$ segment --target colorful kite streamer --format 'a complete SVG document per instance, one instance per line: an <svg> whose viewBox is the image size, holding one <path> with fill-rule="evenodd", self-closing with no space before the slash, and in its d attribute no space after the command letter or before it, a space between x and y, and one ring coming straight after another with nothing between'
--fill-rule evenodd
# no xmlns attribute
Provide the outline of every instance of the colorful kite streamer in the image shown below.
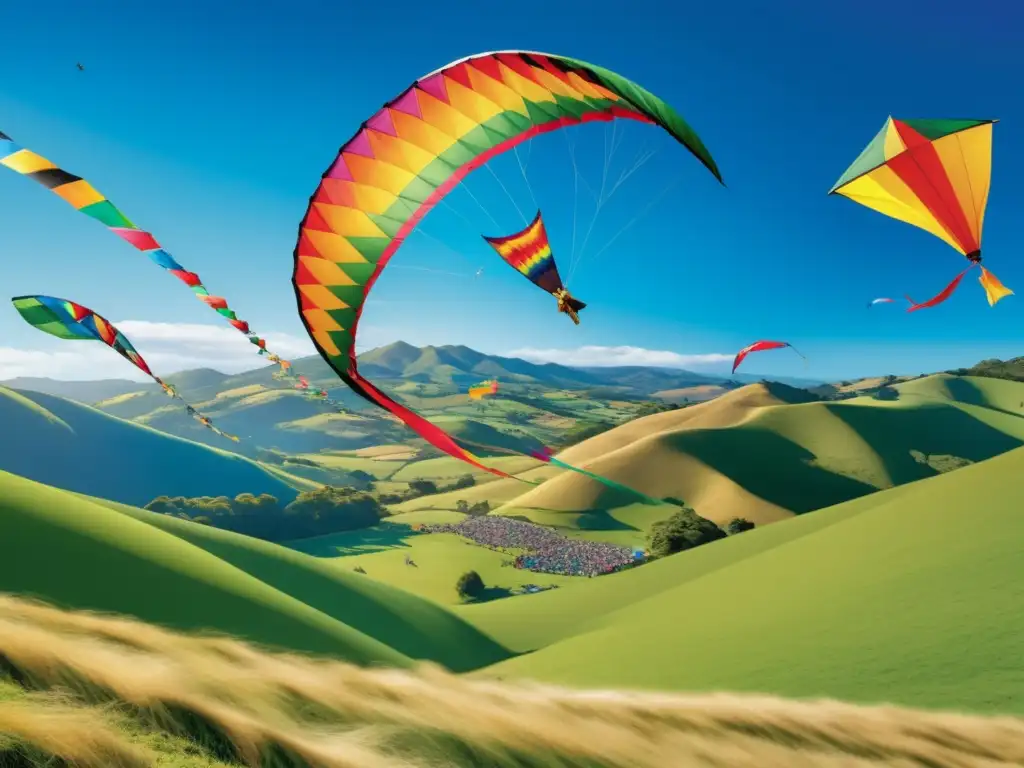
<svg viewBox="0 0 1024 768"><path fill-rule="evenodd" d="M175 389L157 376L123 333L107 320L92 310L72 301L43 295L12 297L12 303L25 321L40 331L65 340L95 340L104 343L153 379L167 395L181 401L191 416L215 433L238 443L240 438L224 432L215 426L209 418L196 410L179 396Z"/></svg>

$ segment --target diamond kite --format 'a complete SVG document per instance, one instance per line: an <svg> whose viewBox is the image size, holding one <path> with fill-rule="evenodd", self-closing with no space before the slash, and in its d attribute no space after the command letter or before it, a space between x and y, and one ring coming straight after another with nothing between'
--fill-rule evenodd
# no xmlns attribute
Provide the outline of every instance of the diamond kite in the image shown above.
<svg viewBox="0 0 1024 768"><path fill-rule="evenodd" d="M971 264L934 298L919 304L913 303L908 312L934 306L949 298L967 272L977 265L981 272L979 279L990 305L1013 293L982 265L981 244L983 223L990 185L993 125L997 121L986 119L927 119L899 120L889 117L881 130L830 191L886 215L927 231L944 241L968 259Z"/></svg>

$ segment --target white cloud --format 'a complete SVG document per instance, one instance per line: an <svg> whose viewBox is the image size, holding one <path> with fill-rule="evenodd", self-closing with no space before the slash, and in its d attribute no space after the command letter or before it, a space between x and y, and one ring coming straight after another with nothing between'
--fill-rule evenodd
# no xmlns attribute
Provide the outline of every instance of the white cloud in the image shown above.
<svg viewBox="0 0 1024 768"><path fill-rule="evenodd" d="M157 375L166 375L184 370L207 367L227 373L236 373L260 367L261 360L254 347L243 334L229 327L200 324L178 324L128 320L114 323L133 344ZM91 380L109 378L122 378L142 381L148 378L101 343L64 341L53 351L0 347L0 381L23 376L35 376L66 380ZM316 353L308 339L286 334L265 334L268 348L285 358L295 358Z"/></svg>
<svg viewBox="0 0 1024 768"><path fill-rule="evenodd" d="M510 357L515 357L538 363L556 363L569 366L587 367L592 366L642 366L680 368L688 368L715 365L732 361L735 355L718 353L702 354L682 354L665 350L653 350L630 346L607 347L603 346L583 346L575 349L550 349L522 348L506 353Z"/></svg>

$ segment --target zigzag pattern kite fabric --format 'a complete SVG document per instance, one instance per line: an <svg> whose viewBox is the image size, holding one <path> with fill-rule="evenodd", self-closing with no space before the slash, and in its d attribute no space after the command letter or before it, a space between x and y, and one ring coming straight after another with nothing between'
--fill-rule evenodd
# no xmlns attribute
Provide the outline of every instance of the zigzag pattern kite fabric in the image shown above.
<svg viewBox="0 0 1024 768"><path fill-rule="evenodd" d="M226 319L230 324L249 338L250 342L259 348L261 354L268 352L265 341L251 331L247 322L239 319L223 297L211 295L196 273L185 270L156 240L153 235L139 228L87 181L59 168L55 164L35 153L16 144L5 134L0 131L0 164L37 182L51 191L80 212L105 225L115 234L149 257L153 261L187 285L198 298ZM273 362L280 362L280 358L272 355Z"/></svg>
<svg viewBox="0 0 1024 768"><path fill-rule="evenodd" d="M209 418L200 413L178 396L174 388L154 374L147 363L130 342L114 325L94 311L72 301L44 295L13 297L12 304L26 322L39 330L61 339L100 341L114 350L161 386L165 393L182 401L190 415L219 435L236 442L240 439L215 427Z"/></svg>
<svg viewBox="0 0 1024 768"><path fill-rule="evenodd" d="M564 287L556 265L540 210L533 221L524 229L517 233L503 237L483 237L485 241L490 244L502 259L536 285L549 293L553 294Z"/></svg>
<svg viewBox="0 0 1024 768"><path fill-rule="evenodd" d="M988 119L931 119L901 120L890 117L877 135L830 191L886 215L932 233L976 264L981 261L982 232L991 179L993 126L996 121ZM1012 292L982 266L981 282L991 305Z"/></svg>
<svg viewBox="0 0 1024 768"><path fill-rule="evenodd" d="M608 70L565 57L519 51L480 54L452 63L416 81L362 124L357 133L343 145L315 191L300 226L294 257L293 284L302 321L320 354L354 391L395 415L434 446L477 467L506 478L506 473L483 466L475 456L458 446L447 433L396 402L359 375L354 342L364 302L382 270L420 220L468 174L492 158L537 135L582 122L630 119L660 126L680 142L721 181L717 166L698 136L670 106L636 84Z"/></svg>

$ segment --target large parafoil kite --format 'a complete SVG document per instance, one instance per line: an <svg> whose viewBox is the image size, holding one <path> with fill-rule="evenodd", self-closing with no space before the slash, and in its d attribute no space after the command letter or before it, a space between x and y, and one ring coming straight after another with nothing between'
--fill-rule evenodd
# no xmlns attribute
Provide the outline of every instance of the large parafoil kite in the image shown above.
<svg viewBox="0 0 1024 768"><path fill-rule="evenodd" d="M579 325L578 312L585 308L586 304L575 299L564 286L560 277L540 211L538 211L533 221L521 231L504 237L483 237L485 241L490 244L502 259L536 285L551 294L558 300L558 311L567 314L575 324Z"/></svg>
<svg viewBox="0 0 1024 768"><path fill-rule="evenodd" d="M114 350L161 386L165 393L182 401L190 415L215 433L238 443L239 438L224 432L215 426L210 419L197 411L180 397L173 387L157 376L127 338L110 322L90 309L72 301L43 295L12 297L12 303L25 321L39 330L64 340L87 340L100 341Z"/></svg>
<svg viewBox="0 0 1024 768"><path fill-rule="evenodd" d="M933 299L918 304L911 301L909 312L933 306L950 297L967 271L978 265L981 272L979 279L990 305L1013 293L981 264L982 229L990 185L993 125L996 120L946 119L897 120L890 116L881 130L830 191L889 216L925 230L945 241L969 260L970 265Z"/></svg>
<svg viewBox="0 0 1024 768"><path fill-rule="evenodd" d="M609 70L566 57L521 51L505 51L475 55L452 63L416 81L369 118L342 147L317 186L300 226L294 257L293 284L302 321L320 354L354 392L393 414L436 448L502 478L508 474L487 466L444 431L392 399L359 373L355 348L360 316L368 295L383 269L421 219L475 168L539 134L586 122L631 119L661 127L692 153L721 181L715 162L695 132L668 104L633 82Z"/></svg>

